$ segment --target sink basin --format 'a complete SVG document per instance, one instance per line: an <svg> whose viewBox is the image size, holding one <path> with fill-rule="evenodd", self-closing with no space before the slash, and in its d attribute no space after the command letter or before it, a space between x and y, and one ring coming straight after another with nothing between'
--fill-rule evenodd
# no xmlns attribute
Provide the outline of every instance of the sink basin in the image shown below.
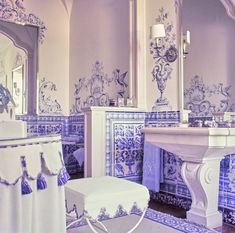
<svg viewBox="0 0 235 233"><path fill-rule="evenodd" d="M188 161L198 160L202 160L206 158L219 157L235 152L235 128L197 128L173 127L159 128L143 128L142 130L145 134L145 140L162 148L168 151L177 155L184 160L190 160Z"/></svg>
<svg viewBox="0 0 235 233"><path fill-rule="evenodd" d="M16 120L11 120L9 121L0 121L0 140L9 139L23 138L27 137L27 123L22 121Z"/></svg>
<svg viewBox="0 0 235 233"><path fill-rule="evenodd" d="M215 228L222 225L222 215L218 210L219 175L220 169L220 161L228 154L235 153L235 128L201 128L169 127L159 128L143 128L142 131L145 135L145 141L149 143L154 144L180 157L183 161L181 172L182 177L190 192L192 197L192 204L190 209L187 213L187 218L189 220L208 227ZM146 153L144 156L148 156Z"/></svg>

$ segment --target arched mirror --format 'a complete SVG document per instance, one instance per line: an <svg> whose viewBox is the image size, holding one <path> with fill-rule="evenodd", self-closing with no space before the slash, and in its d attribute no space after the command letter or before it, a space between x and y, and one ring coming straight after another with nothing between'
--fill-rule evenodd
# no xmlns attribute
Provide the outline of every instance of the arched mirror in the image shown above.
<svg viewBox="0 0 235 233"><path fill-rule="evenodd" d="M10 91L13 97L15 105L15 114L22 114L26 113L26 102L25 75L25 70L27 58L27 55L24 50L19 48L14 45L13 41L3 34L1 32L0 35L0 83Z"/></svg>
<svg viewBox="0 0 235 233"><path fill-rule="evenodd" d="M37 81L38 61L38 27L29 25L23 25L4 21L0 20L0 83L9 89L12 95L16 105L16 114L36 114L36 99L37 95L36 86Z"/></svg>
<svg viewBox="0 0 235 233"><path fill-rule="evenodd" d="M184 47L183 71L184 83L184 107L191 110L193 116L210 116L215 112L224 112L235 111L235 68L234 64L235 56L235 45L234 41L235 35L235 18L234 16L235 6L232 1L216 0L184 0L182 7L182 30L185 35L183 39ZM190 33L190 40L188 38Z"/></svg>

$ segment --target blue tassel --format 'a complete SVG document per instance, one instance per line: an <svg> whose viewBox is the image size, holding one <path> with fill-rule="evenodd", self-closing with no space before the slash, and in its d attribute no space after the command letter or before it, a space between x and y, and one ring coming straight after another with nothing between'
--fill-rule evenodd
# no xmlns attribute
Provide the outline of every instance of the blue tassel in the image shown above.
<svg viewBox="0 0 235 233"><path fill-rule="evenodd" d="M32 190L30 186L24 177L22 177L21 184L21 189L22 195L26 195L32 193Z"/></svg>
<svg viewBox="0 0 235 233"><path fill-rule="evenodd" d="M61 169L58 175L58 186L61 186L67 183L67 182L70 178L70 177L65 168Z"/></svg>
<svg viewBox="0 0 235 233"><path fill-rule="evenodd" d="M70 176L66 169L64 169L63 173L64 171L64 175L66 182L67 184L67 182L70 178Z"/></svg>
<svg viewBox="0 0 235 233"><path fill-rule="evenodd" d="M47 188L47 184L45 178L42 174L39 174L37 178L37 189L39 190L43 190Z"/></svg>

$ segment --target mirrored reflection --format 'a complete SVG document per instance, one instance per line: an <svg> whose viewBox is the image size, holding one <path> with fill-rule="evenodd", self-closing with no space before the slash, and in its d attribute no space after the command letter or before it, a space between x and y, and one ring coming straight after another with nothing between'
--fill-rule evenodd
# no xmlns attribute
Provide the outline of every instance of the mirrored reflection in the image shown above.
<svg viewBox="0 0 235 233"><path fill-rule="evenodd" d="M26 92L25 75L25 71L24 71L27 58L27 54L21 49L15 46L13 42L6 36L0 32L0 84L9 89L13 97L15 104L16 104L15 111L16 114L24 114L26 111Z"/></svg>
<svg viewBox="0 0 235 233"><path fill-rule="evenodd" d="M191 116L211 116L215 113L220 112L235 112L235 78L234 80L235 68L234 64L235 56L235 45L234 41L235 35L235 21L227 15L226 10L220 0L189 0L183 1L182 14L182 29L185 36L190 35L190 40L186 44L184 64L184 108L192 111Z"/></svg>

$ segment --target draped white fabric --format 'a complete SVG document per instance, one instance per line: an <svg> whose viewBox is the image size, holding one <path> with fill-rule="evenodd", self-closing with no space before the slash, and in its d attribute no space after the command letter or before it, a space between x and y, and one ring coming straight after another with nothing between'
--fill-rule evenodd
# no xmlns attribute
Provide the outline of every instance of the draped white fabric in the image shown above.
<svg viewBox="0 0 235 233"><path fill-rule="evenodd" d="M66 231L64 186L58 186L58 176L59 172L63 166L60 156L60 152L62 155L62 149L60 137L47 137L39 139L39 144L36 143L35 138L30 146L29 144L33 140L17 140L18 145L4 148L2 142L0 148L0 233L65 233ZM26 168L29 177L33 179L27 179L27 182L31 188L32 192L22 196L22 186L21 182L23 169L21 164L22 160L21 156L25 156ZM42 173L45 179L47 185L47 189L39 190L37 187L37 177L39 173ZM41 157L43 155L45 166L43 166ZM13 185L7 185L6 182L11 183L16 183ZM8 141L5 141L7 146Z"/></svg>

